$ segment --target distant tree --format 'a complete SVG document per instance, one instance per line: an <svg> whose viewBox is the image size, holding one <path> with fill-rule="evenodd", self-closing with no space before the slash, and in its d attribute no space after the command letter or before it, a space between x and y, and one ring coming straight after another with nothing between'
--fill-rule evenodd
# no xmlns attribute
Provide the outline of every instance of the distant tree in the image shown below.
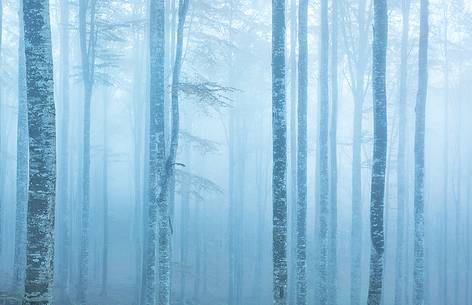
<svg viewBox="0 0 472 305"><path fill-rule="evenodd" d="M307 114L308 80L308 45L307 41L308 13L308 0L300 0L299 4L298 41L299 48L298 69L298 130L297 134L298 138L297 157L297 199L296 232L297 237L296 242L297 253L296 260L297 264L296 272L297 276L296 291L296 305L306 305L307 299L306 260L306 230L307 196Z"/></svg>
<svg viewBox="0 0 472 305"><path fill-rule="evenodd" d="M56 149L53 69L50 22L49 17L49 4L47 0L23 0L23 16L25 47L26 77L26 96L28 108L29 158L29 176L27 222L26 276L25 285L24 305L47 305L51 304L53 278L54 244L54 220L56 193Z"/></svg>
<svg viewBox="0 0 472 305"><path fill-rule="evenodd" d="M328 248L328 223L329 201L328 145L329 103L328 69L329 63L329 34L328 11L328 0L321 0L321 28L320 39L321 43L320 52L319 79L319 109L318 120L319 132L317 141L318 145L317 176L317 201L319 214L318 219L319 236L317 236L319 243L317 266L318 270L317 299L321 305L326 305L328 301L328 276L327 272Z"/></svg>
<svg viewBox="0 0 472 305"><path fill-rule="evenodd" d="M429 4L428 0L421 0L420 17L420 26L418 60L418 88L416 104L415 147L415 189L414 200L415 234L414 251L415 255L414 266L414 280L415 284L414 297L414 305L424 305L424 270L425 266L424 261L424 192L425 134L425 109L427 96L428 76L428 48L429 26L428 18L429 18L428 6Z"/></svg>
<svg viewBox="0 0 472 305"><path fill-rule="evenodd" d="M349 73L349 82L354 101L354 107L352 133L352 161L351 186L352 190L351 221L351 282L351 290L350 301L351 305L359 305L361 301L362 281L362 229L363 225L362 208L362 155L363 133L363 109L366 93L369 85L365 78L368 72L369 41L371 22L371 9L366 0L356 0L357 6L351 4L351 1L342 1L340 7L340 12L344 21L342 29L343 38L345 49L347 56L347 65ZM357 25L357 32L352 30L353 24Z"/></svg>
<svg viewBox="0 0 472 305"><path fill-rule="evenodd" d="M81 232L79 256L79 272L78 295L78 301L82 304L86 304L86 300L88 276L89 252L89 224L90 202L90 179L91 153L90 149L91 113L92 90L93 90L95 68L97 39L97 27L96 20L97 0L79 0L79 35L82 77L84 97L83 132L83 152L82 173L83 177L82 182L82 191Z"/></svg>
<svg viewBox="0 0 472 305"><path fill-rule="evenodd" d="M331 16L331 55L331 112L329 136L329 159L330 165L329 180L329 205L330 207L328 251L328 301L330 305L337 305L337 223L338 219L337 208L337 186L338 182L337 163L337 131L338 109L338 25L339 21L338 12L338 0L333 0L331 8L332 11Z"/></svg>
<svg viewBox="0 0 472 305"><path fill-rule="evenodd" d="M5 157L1 156L0 161L0 192L2 195L0 195L0 253L2 252L3 246L3 232L2 228L3 222L3 199L4 193L3 195L4 176L5 169L4 168L4 158ZM0 0L0 61L2 58L2 51L1 53L2 45L3 21L3 14L4 16L3 7L3 2L4 1ZM3 114L2 111L2 99L1 95L2 91L2 84L0 84L0 147L3 151L2 122L3 120L1 119Z"/></svg>
<svg viewBox="0 0 472 305"><path fill-rule="evenodd" d="M395 305L400 305L404 304L404 290L406 286L406 273L404 260L406 247L404 231L406 203L407 197L407 181L408 181L406 169L406 149L407 93L408 59L409 45L409 28L410 0L402 0L402 27L401 50L400 76L398 108L399 120L399 131L397 161L397 205L396 240L397 244L396 247L395 270L396 274L395 279Z"/></svg>
<svg viewBox="0 0 472 305"><path fill-rule="evenodd" d="M374 129L373 161L372 166L371 196L370 217L370 232L372 245L371 249L370 264L369 290L368 295L368 305L379 305L381 301L383 281L384 230L384 203L387 138L386 75L386 57L388 25L387 4L385 0L374 0L374 25L373 48L373 60L372 73Z"/></svg>
<svg viewBox="0 0 472 305"><path fill-rule="evenodd" d="M14 268L14 277L13 290L21 294L23 293L26 241L26 213L28 201L28 109L26 95L26 77L25 54L22 5L23 1L19 1L20 8L19 11L19 32L18 55L18 108L17 131L17 162L16 166L17 170L16 185L16 207L15 230L15 245Z"/></svg>
<svg viewBox="0 0 472 305"><path fill-rule="evenodd" d="M56 256L58 262L57 266L58 284L61 288L62 292L65 292L69 285L70 266L72 249L71 232L70 221L72 217L71 213L70 194L71 188L70 183L69 160L70 154L69 150L70 98L69 99L70 91L70 46L69 48L70 40L69 35L70 27L70 11L69 0L62 0L60 3L60 18L59 22L60 36L60 91L61 112L59 134L60 139L58 147L58 202L60 202L57 221L60 228L58 231L58 250Z"/></svg>
<svg viewBox="0 0 472 305"><path fill-rule="evenodd" d="M287 185L286 181L287 167L287 134L286 111L285 75L286 71L285 64L285 0L272 0L272 102L273 172L272 176L273 204L273 305L286 305L288 296L287 293Z"/></svg>

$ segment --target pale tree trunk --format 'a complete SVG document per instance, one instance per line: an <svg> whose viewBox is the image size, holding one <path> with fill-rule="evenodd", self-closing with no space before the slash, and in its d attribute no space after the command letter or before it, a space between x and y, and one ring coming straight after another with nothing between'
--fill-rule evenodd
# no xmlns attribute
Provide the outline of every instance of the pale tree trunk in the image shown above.
<svg viewBox="0 0 472 305"><path fill-rule="evenodd" d="M4 167L4 161L6 158L6 152L3 156L1 152L5 151L3 144L3 129L2 127L3 123L2 116L3 118L2 105L2 84L0 84L0 256L3 249L3 202L5 195L3 191L4 179L5 168ZM3 0L0 0L0 64L2 59L2 44L3 22ZM1 63L0 66L1 68Z"/></svg>
<svg viewBox="0 0 472 305"><path fill-rule="evenodd" d="M170 146L169 154L165 162L163 174L161 178L159 189L159 194L157 200L157 204L159 212L158 225L158 236L159 242L158 251L159 255L158 259L159 263L158 269L159 281L158 304L163 305L170 305L171 283L170 273L171 243L171 222L168 196L172 178L174 174L178 146L180 117L179 116L179 83L182 61L184 27L189 5L189 0L179 0L178 20L175 62L173 67L171 97L171 112L172 116Z"/></svg>
<svg viewBox="0 0 472 305"><path fill-rule="evenodd" d="M368 305L379 305L382 297L383 275L384 237L384 206L385 178L387 143L387 118L386 95L386 57L388 25L387 4L385 0L374 0L374 22L372 82L373 80L373 102L374 124L374 139L372 163L371 201L370 212L370 232L372 245L371 249L370 264L370 271L368 301Z"/></svg>
<svg viewBox="0 0 472 305"><path fill-rule="evenodd" d="M332 0L332 35L331 44L332 48L331 67L331 123L329 136L330 154L330 182L329 189L330 219L328 249L328 272L329 276L328 287L328 301L330 305L337 305L337 185L338 181L337 166L337 133L338 99L338 26L339 21L338 16L338 0Z"/></svg>
<svg viewBox="0 0 472 305"><path fill-rule="evenodd" d="M149 122L149 152L148 156L149 160L149 198L145 202L145 220L142 269L141 296L140 305L155 305L156 277L156 250L158 239L157 233L158 219L158 207L159 201L160 183L164 174L165 152L165 72L165 6L163 0L153 0L150 2L149 23L150 80Z"/></svg>
<svg viewBox="0 0 472 305"><path fill-rule="evenodd" d="M399 122L399 131L397 161L397 210L396 233L395 283L395 290L394 305L404 305L404 289L406 282L406 271L404 262L407 244L404 241L405 230L404 232L405 220L404 222L406 208L405 208L408 197L406 187L407 189L408 176L406 172L406 164L405 160L406 152L407 94L408 58L409 44L409 22L410 0L402 0L402 31L401 50L400 81L398 106Z"/></svg>
<svg viewBox="0 0 472 305"><path fill-rule="evenodd" d="M88 285L89 245L89 223L90 201L90 160L91 156L90 145L91 113L91 103L94 78L96 35L95 18L96 0L79 0L79 36L83 87L84 91L83 134L83 163L82 172L83 176L82 187L81 235L80 242L78 300L80 304L86 304L86 298ZM90 13L90 23L87 22L87 17Z"/></svg>
<svg viewBox="0 0 472 305"><path fill-rule="evenodd" d="M18 97L17 146L17 161L16 168L17 172L16 183L16 208L15 231L15 245L14 268L14 276L13 291L23 294L25 260L26 236L26 209L28 202L28 120L27 122L28 110L26 96L26 75L24 38L22 5L23 1L20 1L19 18L19 41L18 52L19 56L18 65Z"/></svg>
<svg viewBox="0 0 472 305"><path fill-rule="evenodd" d="M297 166L297 204L296 223L297 227L296 232L297 236L296 240L297 254L296 258L297 266L296 272L297 276L296 289L296 305L307 305L307 299L306 261L306 230L307 196L307 107L308 85L308 53L307 34L308 12L308 0L300 0L299 5L299 28L298 35L299 49L298 72L298 133Z"/></svg>
<svg viewBox="0 0 472 305"><path fill-rule="evenodd" d="M285 76L286 71L285 64L285 0L272 0L272 134L273 163L272 178L273 224L273 305L287 305L287 242L287 185L286 181L287 169L287 138Z"/></svg>
<svg viewBox="0 0 472 305"><path fill-rule="evenodd" d="M328 248L329 189L328 152L329 96L328 76L329 40L328 5L328 0L321 0L321 32L320 67L319 76L320 86L319 113L318 117L319 123L319 130L318 141L319 153L317 167L318 182L319 180L317 195L318 193L319 211L320 213L318 217L319 227L319 243L317 267L319 272L318 285L317 283L318 302L322 305L328 304L328 276L327 272Z"/></svg>
<svg viewBox="0 0 472 305"><path fill-rule="evenodd" d="M189 225L190 191L191 177L189 173L182 182L181 201L180 230L180 260L182 270L185 270L188 264L188 259ZM179 299L181 304L185 304L186 300L186 285L187 281L186 272L182 271L180 277L180 295ZM184 147L185 161L186 167L191 168L192 152L191 143L185 143Z"/></svg>
<svg viewBox="0 0 472 305"><path fill-rule="evenodd" d="M51 36L49 13L49 4L47 0L24 0L23 7L26 71L26 85L28 113L29 151L29 175L27 221L26 275L25 282L25 293L23 301L23 305L47 305L51 303L53 279L54 253L54 221L56 190L56 151L55 118L53 71Z"/></svg>
<svg viewBox="0 0 472 305"><path fill-rule="evenodd" d="M108 193L108 125L108 115L107 117L108 109L107 96L103 96L103 149L102 172L102 196L101 200L103 205L103 217L102 221L103 231L102 257L101 284L101 296L107 296L108 274L108 269L109 265L108 260L109 234L109 211L108 204L109 206Z"/></svg>
<svg viewBox="0 0 472 305"><path fill-rule="evenodd" d="M352 48L358 50L349 54L350 61L353 68L351 72L351 78L353 86L352 92L354 99L354 109L352 143L352 171L351 186L352 190L351 235L351 280L350 305L359 305L361 300L361 286L362 272L361 268L362 258L362 230L363 226L362 207L362 155L361 157L363 139L362 138L363 108L366 86L365 78L367 70L368 41L368 37L370 22L366 22L366 0L359 0L357 11L358 37L357 45L352 38ZM343 5L343 15L347 14L345 5ZM349 40L345 33L345 41Z"/></svg>
<svg viewBox="0 0 472 305"><path fill-rule="evenodd" d="M424 305L424 188L425 138L425 109L427 96L428 76L428 39L429 33L428 14L428 0L421 0L420 19L420 23L418 73L418 89L416 105L415 148L415 183L414 206L415 229L414 256L414 280L415 284L414 301L415 305Z"/></svg>
<svg viewBox="0 0 472 305"><path fill-rule="evenodd" d="M448 300L448 280L449 276L448 259L448 239L449 205L448 201L449 197L449 141L449 107L449 54L448 31L448 11L447 7L448 5L446 2L444 12L444 16L445 26L443 38L444 47L444 64L443 68L444 78L444 101L443 118L444 122L443 137L444 141L443 152L443 217L443 240L444 244L442 257L443 261L441 288L442 292L442 300L443 304L447 304Z"/></svg>
<svg viewBox="0 0 472 305"><path fill-rule="evenodd" d="M296 86L297 82L297 62L296 58L297 36L297 5L296 0L290 0L290 52L289 56L290 72L290 180L290 190L289 194L290 214L290 267L288 275L289 275L289 301L292 305L295 301L296 293L296 241L296 233L297 197L296 193L297 179L297 167L296 163L297 153L297 139L296 120L297 113L296 108L297 90Z"/></svg>

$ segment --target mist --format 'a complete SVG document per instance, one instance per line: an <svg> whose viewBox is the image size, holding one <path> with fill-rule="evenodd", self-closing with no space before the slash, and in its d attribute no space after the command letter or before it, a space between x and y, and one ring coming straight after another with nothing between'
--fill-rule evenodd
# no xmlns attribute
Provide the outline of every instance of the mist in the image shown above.
<svg viewBox="0 0 472 305"><path fill-rule="evenodd" d="M471 220L472 158L472 103L472 2L455 0L236 0L0 0L0 304L47 305L209 305L309 305L420 305L472 305L472 224Z"/></svg>

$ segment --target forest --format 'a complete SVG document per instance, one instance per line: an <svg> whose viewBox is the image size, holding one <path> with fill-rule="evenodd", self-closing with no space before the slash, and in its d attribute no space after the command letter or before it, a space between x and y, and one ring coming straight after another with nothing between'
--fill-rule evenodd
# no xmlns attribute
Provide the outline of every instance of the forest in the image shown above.
<svg viewBox="0 0 472 305"><path fill-rule="evenodd" d="M0 0L0 305L472 305L472 121L472 0Z"/></svg>

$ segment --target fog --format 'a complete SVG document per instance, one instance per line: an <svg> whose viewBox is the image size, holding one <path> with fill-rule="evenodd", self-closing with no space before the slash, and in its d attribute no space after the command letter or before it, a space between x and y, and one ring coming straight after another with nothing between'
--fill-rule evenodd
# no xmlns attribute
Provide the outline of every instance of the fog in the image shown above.
<svg viewBox="0 0 472 305"><path fill-rule="evenodd" d="M0 304L163 305L261 305L352 304L414 305L472 304L471 141L472 89L472 2L455 0L197 0L1 0L0 69Z"/></svg>

